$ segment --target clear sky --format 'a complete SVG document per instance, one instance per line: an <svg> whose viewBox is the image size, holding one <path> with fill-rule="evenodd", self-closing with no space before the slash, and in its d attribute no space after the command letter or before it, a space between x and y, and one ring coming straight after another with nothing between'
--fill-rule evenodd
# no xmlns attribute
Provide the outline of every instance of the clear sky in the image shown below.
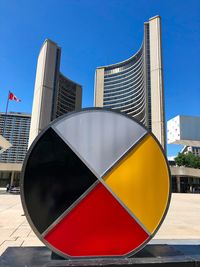
<svg viewBox="0 0 200 267"><path fill-rule="evenodd" d="M143 23L155 15L160 15L162 19L162 32L164 75L166 121L179 114L200 116L200 0L57 0L0 0L0 34L1 38L0 47L0 111L5 111L8 91L12 91L16 96L22 99L21 104L10 100L9 111L15 111L31 113L37 58L42 44L46 38L50 38L62 48L61 65L61 71L66 76L79 83L83 86L83 107L93 106L94 84L94 75L96 67L121 61L131 56L140 48L143 38ZM180 147L175 145L169 145L168 150L168 156L176 154Z"/></svg>

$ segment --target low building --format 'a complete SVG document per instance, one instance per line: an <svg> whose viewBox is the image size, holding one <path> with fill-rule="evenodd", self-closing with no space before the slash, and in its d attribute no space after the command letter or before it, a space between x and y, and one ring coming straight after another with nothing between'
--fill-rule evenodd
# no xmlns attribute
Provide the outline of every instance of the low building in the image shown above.
<svg viewBox="0 0 200 267"><path fill-rule="evenodd" d="M30 128L31 114L22 113L10 112L6 114L4 113L0 113L0 134L4 136L4 137L11 145L7 150L0 154L0 187L5 187L7 184L19 186L19 179L23 161L25 157L28 148L29 132Z"/></svg>
<svg viewBox="0 0 200 267"><path fill-rule="evenodd" d="M196 156L200 156L200 147L198 146L199 147L191 146L186 146L182 149L181 153L182 153L186 154L191 153Z"/></svg>
<svg viewBox="0 0 200 267"><path fill-rule="evenodd" d="M185 116L179 115L167 121L167 140L168 144L178 144L185 145L181 152L185 154L191 153L196 156L200 156L200 117L192 116ZM181 166L177 166L174 159L168 158L170 166L172 178L172 192L187 193L200 193L200 169L197 169L189 167Z"/></svg>
<svg viewBox="0 0 200 267"><path fill-rule="evenodd" d="M189 146L200 146L200 117L192 116L185 116L179 115L167 121L167 143L170 144L179 144Z"/></svg>
<svg viewBox="0 0 200 267"><path fill-rule="evenodd" d="M185 193L200 193L200 169L196 169L183 166L170 166L171 173L172 179L172 192Z"/></svg>

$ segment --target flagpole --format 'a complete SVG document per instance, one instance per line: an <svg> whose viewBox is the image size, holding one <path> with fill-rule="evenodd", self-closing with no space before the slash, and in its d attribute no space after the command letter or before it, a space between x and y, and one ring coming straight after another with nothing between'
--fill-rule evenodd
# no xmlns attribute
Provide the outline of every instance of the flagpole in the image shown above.
<svg viewBox="0 0 200 267"><path fill-rule="evenodd" d="M7 117L8 108L9 102L10 91L9 90L8 95L6 107L6 110L4 118L3 130L3 134L2 135L4 136L5 129Z"/></svg>

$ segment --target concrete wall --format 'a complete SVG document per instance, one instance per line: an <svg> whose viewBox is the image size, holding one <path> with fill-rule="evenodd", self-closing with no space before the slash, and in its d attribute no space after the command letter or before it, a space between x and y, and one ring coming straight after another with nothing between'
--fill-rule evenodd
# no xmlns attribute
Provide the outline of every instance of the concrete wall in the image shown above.
<svg viewBox="0 0 200 267"><path fill-rule="evenodd" d="M98 68L96 69L95 80L95 88L94 105L96 107L103 107L103 102L104 86L104 68Z"/></svg>
<svg viewBox="0 0 200 267"><path fill-rule="evenodd" d="M22 167L22 163L0 163L0 171L10 171L8 172L17 171L21 171Z"/></svg>
<svg viewBox="0 0 200 267"><path fill-rule="evenodd" d="M40 52L38 59L36 75L34 93L32 112L29 141L29 147L34 139L45 126L48 125L51 120L52 106L52 102L54 83L55 76L56 60L56 54L58 48L56 44L49 40L46 40L43 45Z"/></svg>
<svg viewBox="0 0 200 267"><path fill-rule="evenodd" d="M200 146L200 117L188 116L180 116L180 115L175 117L167 122L168 138L168 143L171 144L181 144L189 146Z"/></svg>
<svg viewBox="0 0 200 267"><path fill-rule="evenodd" d="M166 145L165 142L165 124L164 103L164 99L163 76L162 56L161 45L161 26L160 17L156 16L158 17L151 18L149 21L150 46L150 64L151 86L151 113L152 131L157 138L160 142L164 149Z"/></svg>
<svg viewBox="0 0 200 267"><path fill-rule="evenodd" d="M176 176L189 177L193 177L200 178L200 169L188 168L189 167L179 166L170 166L171 174L171 175Z"/></svg>
<svg viewBox="0 0 200 267"><path fill-rule="evenodd" d="M188 116L180 116L180 139L183 140L187 141L188 139L188 143L193 146L200 146L200 117Z"/></svg>

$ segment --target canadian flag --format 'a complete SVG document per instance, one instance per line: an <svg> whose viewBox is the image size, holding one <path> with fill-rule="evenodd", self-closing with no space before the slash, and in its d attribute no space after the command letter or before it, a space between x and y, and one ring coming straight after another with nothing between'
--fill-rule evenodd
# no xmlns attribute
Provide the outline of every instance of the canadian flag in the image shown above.
<svg viewBox="0 0 200 267"><path fill-rule="evenodd" d="M17 102L21 102L21 99L17 98L12 92L9 92L9 100L13 100Z"/></svg>

